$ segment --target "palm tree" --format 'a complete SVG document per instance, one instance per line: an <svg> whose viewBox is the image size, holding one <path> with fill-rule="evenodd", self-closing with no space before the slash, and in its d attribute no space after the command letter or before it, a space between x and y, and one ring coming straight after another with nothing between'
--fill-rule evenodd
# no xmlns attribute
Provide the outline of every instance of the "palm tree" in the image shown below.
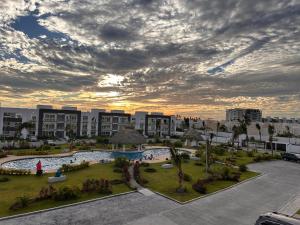
<svg viewBox="0 0 300 225"><path fill-rule="evenodd" d="M221 132L227 132L227 127L223 124L222 124L219 129Z"/></svg>
<svg viewBox="0 0 300 225"><path fill-rule="evenodd" d="M217 143L218 134L220 127L220 123L221 122L217 121L216 134L216 141Z"/></svg>
<svg viewBox="0 0 300 225"><path fill-rule="evenodd" d="M268 128L269 140L271 146L272 156L274 155L273 150L273 136L275 132L275 129L273 125L269 124Z"/></svg>
<svg viewBox="0 0 300 225"><path fill-rule="evenodd" d="M235 124L232 128L232 146L234 147L235 140L238 140L238 149L239 147L239 139L240 131L239 126L238 128Z"/></svg>
<svg viewBox="0 0 300 225"><path fill-rule="evenodd" d="M184 192L183 184L183 180L184 174L182 168L182 157L181 155L175 147L171 146L170 148L170 152L174 163L177 168L178 172L178 179L179 187L177 189L178 192Z"/></svg>
<svg viewBox="0 0 300 225"><path fill-rule="evenodd" d="M291 136L290 127L288 125L286 126L287 134L289 139L289 143L290 145L290 140Z"/></svg>
<svg viewBox="0 0 300 225"><path fill-rule="evenodd" d="M215 135L214 133L209 133L209 137L207 138L206 145L206 172L207 174L210 167L210 154L212 141Z"/></svg>
<svg viewBox="0 0 300 225"><path fill-rule="evenodd" d="M241 133L246 135L247 150L249 150L249 143L248 130L248 126L249 126L251 121L250 120L247 114L245 112L243 119L244 120L239 120L240 125Z"/></svg>
<svg viewBox="0 0 300 225"><path fill-rule="evenodd" d="M262 134L261 133L261 127L259 123L256 123L256 127L259 133L260 141L261 142L262 141L261 138Z"/></svg>
<svg viewBox="0 0 300 225"><path fill-rule="evenodd" d="M32 121L28 121L30 122L24 122L20 124L17 128L17 136L20 136L22 130L25 129L28 131L29 131L34 128L35 128L34 123L33 125Z"/></svg>

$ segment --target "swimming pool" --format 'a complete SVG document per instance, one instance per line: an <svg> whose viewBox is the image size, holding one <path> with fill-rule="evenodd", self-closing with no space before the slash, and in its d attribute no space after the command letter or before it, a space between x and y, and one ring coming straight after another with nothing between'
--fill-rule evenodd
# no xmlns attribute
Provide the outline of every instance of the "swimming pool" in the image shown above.
<svg viewBox="0 0 300 225"><path fill-rule="evenodd" d="M152 155L154 159L161 157L170 158L170 154L169 149L163 148L157 149L150 149L143 151L126 152L100 151L87 151L74 153L73 155L64 157L43 157L29 158L17 160L10 161L2 164L1 167L11 169L20 169L35 170L37 162L40 160L44 171L56 170L64 164L79 164L83 161L95 161L99 162L101 160L112 160L118 157L125 157L132 160L148 159Z"/></svg>

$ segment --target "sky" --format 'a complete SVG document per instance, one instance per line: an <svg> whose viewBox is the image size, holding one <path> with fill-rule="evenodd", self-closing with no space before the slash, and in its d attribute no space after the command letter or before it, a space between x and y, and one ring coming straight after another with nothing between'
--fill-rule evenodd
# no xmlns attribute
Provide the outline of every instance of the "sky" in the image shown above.
<svg viewBox="0 0 300 225"><path fill-rule="evenodd" d="M0 100L2 106L25 107L34 107L38 104L51 104L57 107L64 105L72 105L86 111L92 108L122 109L128 112L141 111L159 111L169 114L177 114L207 118L224 119L225 109L234 107L263 109L263 116L300 117L300 0L156 0L0 0Z"/></svg>

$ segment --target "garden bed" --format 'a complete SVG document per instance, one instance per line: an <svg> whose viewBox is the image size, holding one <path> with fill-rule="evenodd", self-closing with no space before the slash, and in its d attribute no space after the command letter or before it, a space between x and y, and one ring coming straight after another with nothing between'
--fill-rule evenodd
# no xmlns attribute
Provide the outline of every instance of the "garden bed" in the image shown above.
<svg viewBox="0 0 300 225"><path fill-rule="evenodd" d="M201 194L193 189L192 185L199 179L203 179L207 177L205 173L205 165L195 165L195 161L190 160L182 164L183 172L191 177L191 181L184 181L184 187L186 187L187 193L178 193L175 191L178 186L178 180L177 171L176 167L169 169L164 169L160 166L164 163L151 164L151 168L153 168L157 171L153 173L149 173L141 169L141 176L149 182L144 186L155 192L157 192L176 200L180 202L185 202L205 195L205 194ZM206 185L206 194L209 194L223 189L231 186L240 182L256 176L258 175L258 173L247 171L245 172L240 172L241 174L239 182L234 181L222 180L217 180L210 183ZM210 167L213 169L222 169L225 165L215 164ZM231 169L234 170L238 173L238 169Z"/></svg>

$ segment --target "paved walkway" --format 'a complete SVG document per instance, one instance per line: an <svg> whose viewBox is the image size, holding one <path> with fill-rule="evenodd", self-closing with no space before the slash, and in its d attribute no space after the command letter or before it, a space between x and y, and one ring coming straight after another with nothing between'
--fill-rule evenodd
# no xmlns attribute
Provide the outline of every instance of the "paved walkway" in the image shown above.
<svg viewBox="0 0 300 225"><path fill-rule="evenodd" d="M208 225L253 225L260 214L271 211L279 211L286 208L289 203L298 205L294 198L300 194L300 164L293 163L282 161L276 161L249 165L250 169L262 172L264 174L257 178L241 184L235 187L199 200L183 205L178 204L155 194L145 195L138 192L113 198L88 203L60 209L8 220L0 221L0 225L32 225L36 224L51 225L78 225L87 225L91 224L108 225ZM289 208L295 208L299 206L293 206Z"/></svg>

